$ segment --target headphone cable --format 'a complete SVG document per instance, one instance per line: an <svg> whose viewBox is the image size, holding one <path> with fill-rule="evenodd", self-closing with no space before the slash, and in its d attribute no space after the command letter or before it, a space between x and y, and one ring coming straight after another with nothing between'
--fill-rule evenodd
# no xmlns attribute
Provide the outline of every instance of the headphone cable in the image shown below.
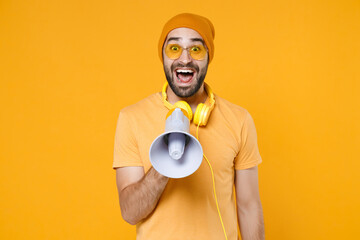
<svg viewBox="0 0 360 240"><path fill-rule="evenodd" d="M213 187L214 194L215 200L216 205L220 220L225 237L226 240L228 240L226 232L223 221L221 215L218 203L216 192L215 184L215 180L213 170L211 165L210 162L205 155L204 153L203 155L206 160L208 165L211 171ZM198 134L199 128L201 121L201 117L199 123L197 126L196 133L196 137L199 142Z"/></svg>

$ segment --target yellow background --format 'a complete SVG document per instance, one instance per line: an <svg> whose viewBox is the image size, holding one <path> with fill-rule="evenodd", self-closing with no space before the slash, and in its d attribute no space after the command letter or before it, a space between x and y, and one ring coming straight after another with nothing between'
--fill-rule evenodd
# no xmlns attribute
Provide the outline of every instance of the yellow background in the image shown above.
<svg viewBox="0 0 360 240"><path fill-rule="evenodd" d="M171 17L180 12L192 12L206 16L212 20L216 30L214 59L210 66L206 80L217 94L249 110L255 120L263 162L259 168L261 198L263 203L267 240L340 239L356 239L360 234L359 225L360 201L359 186L360 156L359 152L360 118L359 110L360 52L360 1L342 1L338 0L206 1L185 0L181 1L60 1L15 1L1 0L0 5L0 235L0 239L135 239L135 228L121 220L115 182L115 173L112 169L113 141L118 113L120 109L160 90L165 78L157 53L157 41L164 23Z"/></svg>

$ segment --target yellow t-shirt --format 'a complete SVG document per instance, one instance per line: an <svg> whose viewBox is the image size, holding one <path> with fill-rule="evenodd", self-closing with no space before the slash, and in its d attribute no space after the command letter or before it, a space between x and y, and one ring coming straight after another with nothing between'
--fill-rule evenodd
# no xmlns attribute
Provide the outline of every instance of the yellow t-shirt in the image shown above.
<svg viewBox="0 0 360 240"><path fill-rule="evenodd" d="M199 140L206 155L213 167L219 207L227 234L229 240L237 240L237 218L233 193L234 169L246 169L257 165L262 162L257 145L257 137L254 123L249 113L243 108L229 102L215 94L215 107L211 113L207 126L199 128ZM224 237L213 194L212 179L209 167L204 159L196 172L187 177L179 179L170 179L154 211L144 220L137 224L137 240L147 240L215 240L224 239ZM161 93L157 93L121 110L118 120L115 138L114 157L113 168L132 166L143 166L146 173L152 167L149 158L150 146L157 136L164 132L165 126L165 118L168 110L162 102ZM195 136L196 126L191 122L190 133Z"/></svg>

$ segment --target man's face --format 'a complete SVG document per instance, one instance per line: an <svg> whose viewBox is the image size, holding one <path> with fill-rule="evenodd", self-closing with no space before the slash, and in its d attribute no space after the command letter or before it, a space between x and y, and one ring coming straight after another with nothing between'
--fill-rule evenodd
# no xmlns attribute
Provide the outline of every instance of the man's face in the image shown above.
<svg viewBox="0 0 360 240"><path fill-rule="evenodd" d="M178 28L171 31L168 35L163 48L163 64L166 77L170 87L177 96L183 98L187 98L192 96L199 90L203 83L207 72L208 62L208 54L207 49L203 40L199 33L192 29L186 28ZM167 46L179 46L182 50L181 55L176 59L172 59L167 56L166 51ZM199 60L194 59L190 54L189 50L193 51L201 48L202 46L205 56Z"/></svg>

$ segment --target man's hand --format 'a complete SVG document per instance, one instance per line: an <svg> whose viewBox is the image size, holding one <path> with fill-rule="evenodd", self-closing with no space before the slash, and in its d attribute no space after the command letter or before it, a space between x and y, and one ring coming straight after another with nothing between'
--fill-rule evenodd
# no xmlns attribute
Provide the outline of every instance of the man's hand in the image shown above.
<svg viewBox="0 0 360 240"><path fill-rule="evenodd" d="M243 170L236 170L235 175L235 182L237 209L237 214L240 228L241 236L243 240L265 240L264 227L262 207L259 194L258 185L258 171L257 166L252 168Z"/></svg>
<svg viewBox="0 0 360 240"><path fill-rule="evenodd" d="M116 180L118 189L121 212L124 220L133 225L137 224L140 221L148 216L154 209L168 181L168 178L158 173L155 169L151 168L145 176L143 167L124 167L116 169Z"/></svg>

